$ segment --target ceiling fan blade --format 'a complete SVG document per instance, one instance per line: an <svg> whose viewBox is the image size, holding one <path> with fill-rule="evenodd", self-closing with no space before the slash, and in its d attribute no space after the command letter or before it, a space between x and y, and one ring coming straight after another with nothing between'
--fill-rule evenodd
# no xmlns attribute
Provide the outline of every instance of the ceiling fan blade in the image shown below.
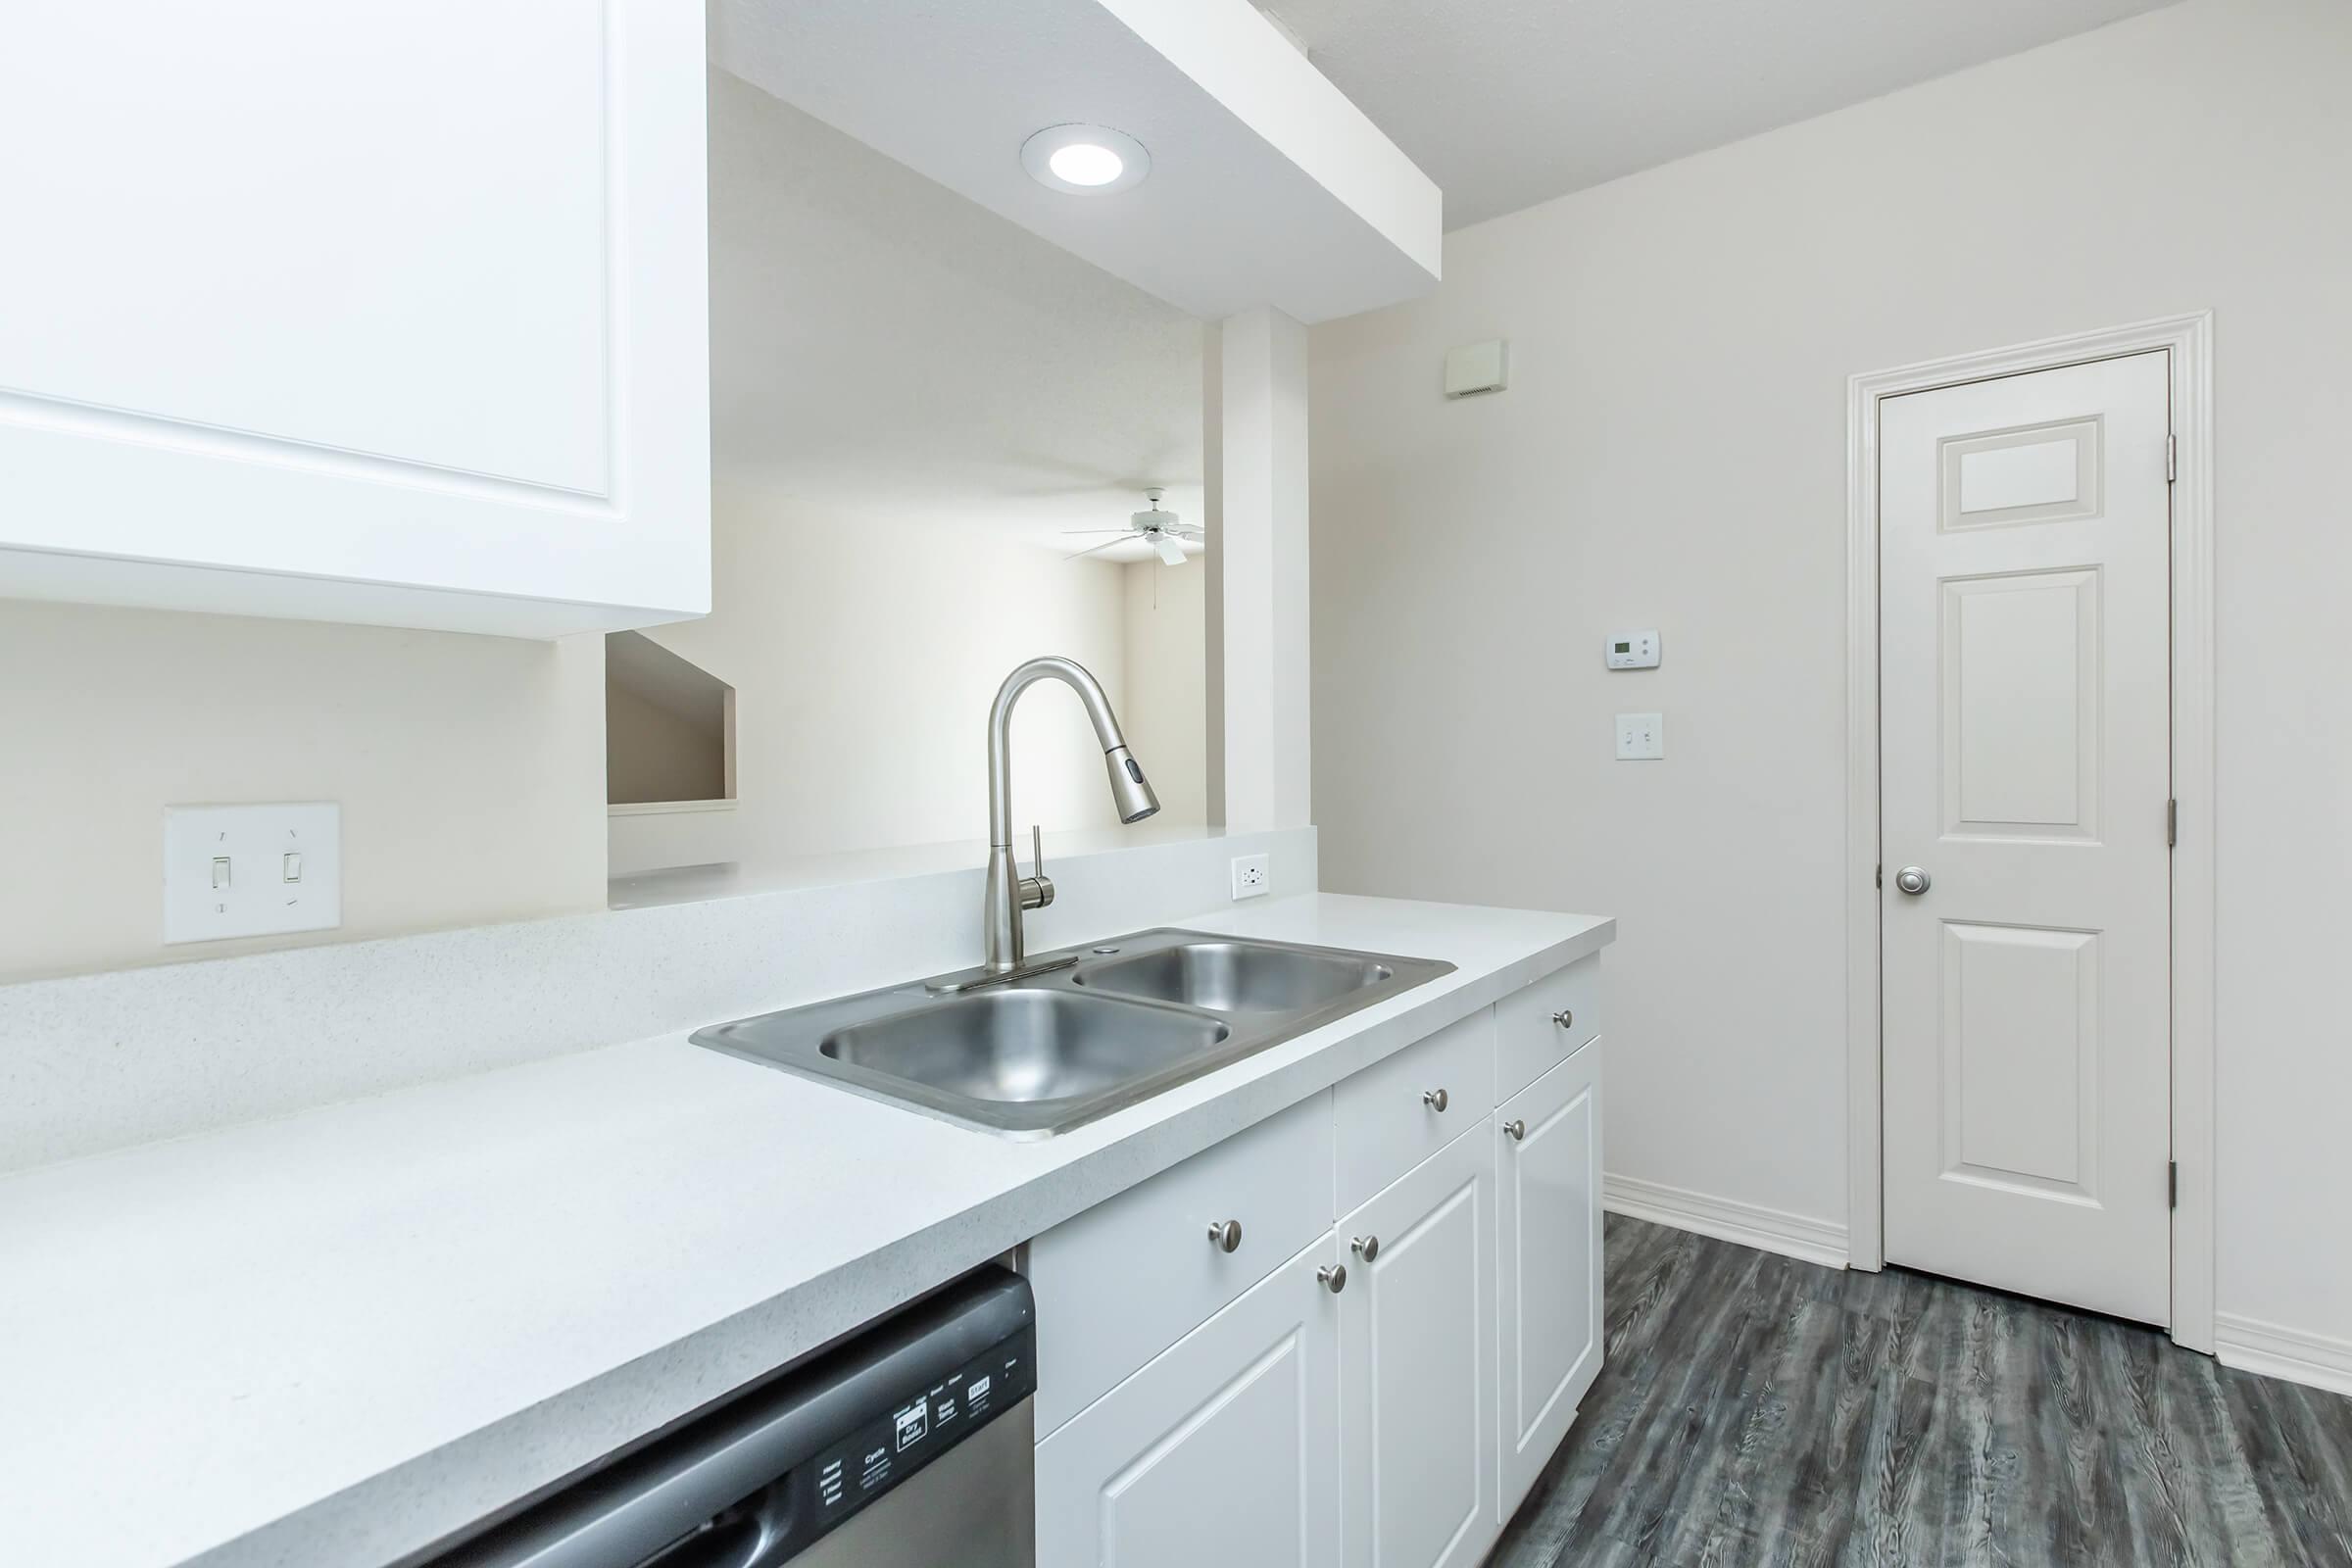
<svg viewBox="0 0 2352 1568"><path fill-rule="evenodd" d="M1124 542L1124 539L1114 539L1062 558L1066 562L1078 560L1114 547Z"/></svg>
<svg viewBox="0 0 2352 1568"><path fill-rule="evenodd" d="M1066 530L1060 530L1066 536L1110 533L1128 534L1134 530L1123 527L1116 528L1097 528Z"/></svg>
<svg viewBox="0 0 2352 1568"><path fill-rule="evenodd" d="M1200 540L1204 538L1204 529L1197 526L1179 525L1164 530L1178 537L1190 540Z"/></svg>
<svg viewBox="0 0 2352 1568"><path fill-rule="evenodd" d="M1162 533L1152 540L1152 547L1162 562L1169 565L1180 565L1186 563L1187 557L1176 539Z"/></svg>

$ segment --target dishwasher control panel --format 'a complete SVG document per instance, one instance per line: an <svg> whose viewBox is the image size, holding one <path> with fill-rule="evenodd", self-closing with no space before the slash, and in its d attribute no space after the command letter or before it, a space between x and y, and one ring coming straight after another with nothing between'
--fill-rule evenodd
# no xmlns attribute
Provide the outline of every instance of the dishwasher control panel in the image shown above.
<svg viewBox="0 0 2352 1568"><path fill-rule="evenodd" d="M820 1534L1000 1413L1035 1392L1033 1331L1025 1329L1012 1340L993 1348L956 1371L908 1394L902 1403L822 1450L808 1467L814 1483L814 1534Z"/></svg>

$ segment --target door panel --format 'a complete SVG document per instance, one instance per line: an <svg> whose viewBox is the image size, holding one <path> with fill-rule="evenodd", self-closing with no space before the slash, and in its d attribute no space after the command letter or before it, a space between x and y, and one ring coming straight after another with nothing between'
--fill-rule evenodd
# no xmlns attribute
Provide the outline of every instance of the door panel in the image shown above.
<svg viewBox="0 0 2352 1568"><path fill-rule="evenodd" d="M2086 1193L2085 1178L2098 1168L2097 1132L2097 935L2089 933L1947 923L1942 928L1944 955L1940 1030L1943 1111L1940 1163L1943 1175L1989 1183L2026 1183L2038 1191Z"/></svg>
<svg viewBox="0 0 2352 1568"><path fill-rule="evenodd" d="M1333 1242L1327 1235L1047 1438L1036 1449L1038 1568L1196 1568L1201 1564L1333 1568L1339 1554L1337 1333L1341 1307L1315 1274L1332 1259Z"/></svg>
<svg viewBox="0 0 2352 1568"><path fill-rule="evenodd" d="M1341 1296L1342 1560L1358 1568L1464 1568L1479 1561L1498 1533L1494 1297L1494 1171L1491 1115L1353 1212L1338 1230L1350 1275ZM1370 1238L1377 1250L1352 1245Z"/></svg>
<svg viewBox="0 0 2352 1568"><path fill-rule="evenodd" d="M1603 1357L1600 1101L1602 1044L1595 1040L1503 1105L1497 1112L1497 1299L1500 1435L1498 1518L1510 1517L1565 1436L1585 1393L1598 1374Z"/></svg>
<svg viewBox="0 0 2352 1568"><path fill-rule="evenodd" d="M1886 399L1881 406L1881 674L1886 1252L1888 1260L2151 1322L2169 1318L2170 554L2169 356L2157 352ZM1911 865L1931 876L1923 893L1902 893L1895 873Z"/></svg>
<svg viewBox="0 0 2352 1568"><path fill-rule="evenodd" d="M1942 789L1945 832L2044 837L2095 837L2099 748L2098 572L2094 569L1948 580L1941 585Z"/></svg>

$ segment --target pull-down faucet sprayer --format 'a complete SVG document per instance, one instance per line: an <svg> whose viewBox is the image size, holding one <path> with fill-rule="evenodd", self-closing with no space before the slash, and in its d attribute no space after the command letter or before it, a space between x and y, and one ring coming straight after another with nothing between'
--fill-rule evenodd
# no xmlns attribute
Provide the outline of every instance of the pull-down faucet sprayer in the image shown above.
<svg viewBox="0 0 2352 1568"><path fill-rule="evenodd" d="M1129 752L1116 717L1099 682L1082 666L1063 657L1043 657L1023 662L1008 675L993 702L988 722L990 846L984 915L985 941L984 971L1001 979L1019 971L1024 959L1023 911L1053 903L1053 884L1043 875L1042 847L1033 850L1037 875L1021 878L1015 859L1009 787L1008 731L1013 709L1026 688L1044 678L1060 679L1078 693L1104 753L1108 781L1122 823L1136 823L1159 810L1159 804L1141 767Z"/></svg>

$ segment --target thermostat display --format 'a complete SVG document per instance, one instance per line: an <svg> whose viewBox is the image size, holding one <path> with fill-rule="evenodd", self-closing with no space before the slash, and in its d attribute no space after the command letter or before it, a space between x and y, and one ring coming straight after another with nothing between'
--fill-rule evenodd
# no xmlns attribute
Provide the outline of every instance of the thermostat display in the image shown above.
<svg viewBox="0 0 2352 1568"><path fill-rule="evenodd" d="M1656 630L1612 633L1605 645L1605 662L1610 670L1656 668L1660 662L1660 636Z"/></svg>

